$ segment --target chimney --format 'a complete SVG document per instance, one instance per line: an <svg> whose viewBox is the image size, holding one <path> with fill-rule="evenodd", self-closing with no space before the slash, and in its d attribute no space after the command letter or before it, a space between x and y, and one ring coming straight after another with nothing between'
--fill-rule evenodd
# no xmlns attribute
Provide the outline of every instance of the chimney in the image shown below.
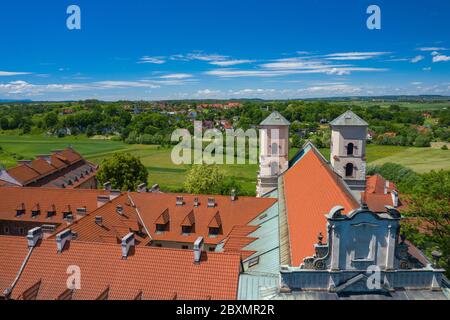
<svg viewBox="0 0 450 320"><path fill-rule="evenodd" d="M392 190L391 194L392 198L393 207L396 208L399 206L399 199L398 192L396 190Z"/></svg>
<svg viewBox="0 0 450 320"><path fill-rule="evenodd" d="M237 190L233 189L231 191L231 201L235 201L237 200L237 196L236 191Z"/></svg>
<svg viewBox="0 0 450 320"><path fill-rule="evenodd" d="M28 245L29 248L34 247L35 247L37 243L41 238L42 240L43 232L43 231L41 227L36 227L28 231L27 237Z"/></svg>
<svg viewBox="0 0 450 320"><path fill-rule="evenodd" d="M384 194L387 194L388 193L388 189L390 184L389 180L387 180L385 181Z"/></svg>
<svg viewBox="0 0 450 320"><path fill-rule="evenodd" d="M135 246L135 242L134 233L131 232L122 238L121 242L122 252L122 258L125 259L128 257L130 249Z"/></svg>
<svg viewBox="0 0 450 320"><path fill-rule="evenodd" d="M154 184L151 188L151 192L158 192L160 191L160 187L159 184Z"/></svg>
<svg viewBox="0 0 450 320"><path fill-rule="evenodd" d="M98 195L97 198L97 208L102 207L102 206L110 201L110 199L109 195Z"/></svg>
<svg viewBox="0 0 450 320"><path fill-rule="evenodd" d="M61 253L64 249L66 242L70 242L68 241L72 240L72 233L71 229L67 229L63 231L56 235L57 251L59 253Z"/></svg>
<svg viewBox="0 0 450 320"><path fill-rule="evenodd" d="M109 181L105 183L104 184L103 186L105 191L110 191L112 187L111 188L111 184Z"/></svg>
<svg viewBox="0 0 450 320"><path fill-rule="evenodd" d="M201 255L203 250L204 241L203 237L198 237L194 243L194 248L193 246L194 254L194 262L195 264L199 264L201 259Z"/></svg>
<svg viewBox="0 0 450 320"><path fill-rule="evenodd" d="M184 204L184 200L182 196L177 196L176 199L176 206L183 206Z"/></svg>
<svg viewBox="0 0 450 320"><path fill-rule="evenodd" d="M147 187L146 183L142 183L138 185L137 188L137 192L139 193L146 192L146 185Z"/></svg>
<svg viewBox="0 0 450 320"><path fill-rule="evenodd" d="M85 207L81 207L76 209L78 215L83 216L85 216L87 213L87 208Z"/></svg>
<svg viewBox="0 0 450 320"><path fill-rule="evenodd" d="M209 198L208 199L207 207L209 208L210 207L215 207L216 203L215 202L215 198L211 198L213 197Z"/></svg>
<svg viewBox="0 0 450 320"><path fill-rule="evenodd" d="M199 207L199 203L200 205L199 200L199 199L200 198L196 197L194 199L194 207Z"/></svg>
<svg viewBox="0 0 450 320"><path fill-rule="evenodd" d="M103 220L102 216L95 216L95 223L100 226L104 225L103 224Z"/></svg>
<svg viewBox="0 0 450 320"><path fill-rule="evenodd" d="M123 212L124 210L122 205L117 205L116 207L116 211L119 215L123 215Z"/></svg>
<svg viewBox="0 0 450 320"><path fill-rule="evenodd" d="M112 200L116 198L121 195L121 191L116 189L112 190L110 190L109 200Z"/></svg>

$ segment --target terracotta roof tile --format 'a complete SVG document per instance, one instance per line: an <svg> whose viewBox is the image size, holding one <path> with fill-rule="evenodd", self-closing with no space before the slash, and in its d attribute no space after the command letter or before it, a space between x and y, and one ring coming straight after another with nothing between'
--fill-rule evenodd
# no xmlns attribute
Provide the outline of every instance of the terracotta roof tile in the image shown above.
<svg viewBox="0 0 450 320"><path fill-rule="evenodd" d="M60 223L64 222L63 213L70 206L75 219L77 218L76 209L82 207L86 207L88 212L94 211L97 207L97 196L109 194L109 192L101 190L91 190L87 189L79 190L53 189L21 187L2 187L0 190L0 219L4 220L21 221L29 221L47 223ZM47 217L47 212L49 208L53 208L54 205L56 209L56 214L51 217ZM41 211L37 216L32 217L32 212L33 208L37 208L38 204ZM22 208L23 205L25 213L17 217L17 210Z"/></svg>
<svg viewBox="0 0 450 320"><path fill-rule="evenodd" d="M348 212L359 207L359 205L349 192L340 178L334 173L329 165L323 158L315 148L312 148L284 174L284 188L287 213L287 218L289 226L289 235L292 265L296 266L300 265L305 257L314 255L314 244L317 243L317 237L320 232L326 237L326 225L327 221L325 215L332 208L337 205L341 205L345 208L344 212Z"/></svg>
<svg viewBox="0 0 450 320"><path fill-rule="evenodd" d="M81 289L73 291L72 298L82 300L91 300L99 298L102 294L109 299L134 299L140 295L142 299L236 299L240 267L240 255L236 253L217 253L203 252L202 261L198 265L193 262L194 255L192 250L183 250L137 246L126 259L122 259L121 246L116 244L96 243L77 241L71 241L61 253L56 253L56 242L49 240L43 240L33 251L15 288L12 293L12 299L23 299L23 293L41 280L36 299L56 299L67 290L67 268L74 265L79 267L81 272ZM20 245L0 236L0 249L5 248L7 254L15 247L22 251L19 247L27 248L26 244L22 241ZM14 252L15 256L25 257L25 251L18 254ZM7 268L12 271L17 264L13 264Z"/></svg>
<svg viewBox="0 0 450 320"><path fill-rule="evenodd" d="M27 241L25 237L7 236L0 236L0 296L2 296L5 289L10 287L14 280L22 264L22 263L28 252Z"/></svg>
<svg viewBox="0 0 450 320"><path fill-rule="evenodd" d="M230 233L234 226L247 224L274 204L278 200L269 198L239 197L237 201L232 201L229 196L214 196L216 207L207 207L208 199L212 196L202 195L174 194L155 193L130 193L131 198L143 220L143 224L148 228L152 238L155 240L163 240L185 242L193 242L201 235L207 244L218 244ZM170 219L170 230L160 233L155 233L155 222L166 209L169 209ZM195 231L189 235L183 235L181 231L181 227L187 215L193 212L195 223ZM209 226L222 227L221 234L215 237L209 237ZM176 206L176 197L183 196L184 205L180 206ZM194 206L194 198L198 198L199 202L198 207Z"/></svg>

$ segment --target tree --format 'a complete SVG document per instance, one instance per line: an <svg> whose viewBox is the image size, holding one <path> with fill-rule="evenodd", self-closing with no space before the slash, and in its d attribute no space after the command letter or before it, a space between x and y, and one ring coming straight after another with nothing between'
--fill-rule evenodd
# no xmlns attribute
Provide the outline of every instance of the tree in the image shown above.
<svg viewBox="0 0 450 320"><path fill-rule="evenodd" d="M222 185L224 181L224 175L219 169L216 165L194 165L189 171L186 177L184 184L184 188L186 192L196 194L220 194L222 190Z"/></svg>
<svg viewBox="0 0 450 320"><path fill-rule="evenodd" d="M102 163L98 172L97 177L101 183L110 182L113 189L128 190L136 190L136 187L141 183L147 182L148 174L147 170L140 160L140 159L128 153L115 153L112 157L105 159Z"/></svg>
<svg viewBox="0 0 450 320"><path fill-rule="evenodd" d="M437 248L442 252L441 267L445 267L447 275L450 275L450 177L450 171L439 170L441 171L433 171L422 175L420 181L416 184L411 193L407 198L407 209L405 213L408 217L412 218L405 223L407 232L406 235L418 246L430 256L431 251Z"/></svg>
<svg viewBox="0 0 450 320"><path fill-rule="evenodd" d="M58 117L56 113L52 112L49 112L44 115L43 120L46 128L51 128L57 125L58 121Z"/></svg>
<svg viewBox="0 0 450 320"><path fill-rule="evenodd" d="M10 129L9 128L9 123L8 118L4 117L3 116L0 120L0 128L4 130Z"/></svg>

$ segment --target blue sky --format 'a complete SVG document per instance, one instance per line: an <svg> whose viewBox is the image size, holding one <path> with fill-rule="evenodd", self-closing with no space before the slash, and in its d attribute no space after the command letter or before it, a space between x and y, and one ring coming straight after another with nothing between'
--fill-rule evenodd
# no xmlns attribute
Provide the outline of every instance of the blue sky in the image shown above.
<svg viewBox="0 0 450 320"><path fill-rule="evenodd" d="M64 0L16 1L4 0L0 6L0 99L67 100L94 98L108 100L128 99L137 100L204 98L297 98L335 96L401 94L435 94L450 95L450 2L446 0L376 1L356 0L334 1L329 0L227 1L198 0L192 1L155 0L144 1ZM71 3L81 7L81 30L68 30L66 26L66 9ZM368 30L366 26L366 8L374 3L381 8L381 30Z"/></svg>

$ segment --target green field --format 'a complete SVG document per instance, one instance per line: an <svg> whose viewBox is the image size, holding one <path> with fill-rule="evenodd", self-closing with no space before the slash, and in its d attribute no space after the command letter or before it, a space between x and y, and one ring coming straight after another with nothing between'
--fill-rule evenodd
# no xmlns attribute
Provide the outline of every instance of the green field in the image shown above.
<svg viewBox="0 0 450 320"><path fill-rule="evenodd" d="M413 101L409 102L403 101L333 101L333 104L339 105L368 107L376 105L382 107L388 107L392 105L397 105L402 107L406 107L410 109L417 110L437 110L446 108L450 108L450 102L446 101L422 102Z"/></svg>
<svg viewBox="0 0 450 320"><path fill-rule="evenodd" d="M149 172L149 185L158 183L163 190L175 190L181 188L186 172L190 167L186 165L174 165L171 160L171 149L147 145L128 145L118 141L88 139L82 136L61 138L47 137L32 135L16 136L0 135L0 146L2 150L0 154L0 163L7 167L13 166L18 159L31 159L38 154L46 154L56 149L62 149L70 145L92 162L99 163L106 157L110 156L115 152L129 152L139 157ZM367 161L372 164L381 164L387 162L393 162L402 164L418 172L425 172L434 169L450 169L450 151L437 148L415 148L394 146L367 145ZM236 177L246 192L255 193L257 165L222 165L222 169L226 175ZM329 149L320 150L328 160L329 157ZM297 150L291 150L292 156Z"/></svg>

